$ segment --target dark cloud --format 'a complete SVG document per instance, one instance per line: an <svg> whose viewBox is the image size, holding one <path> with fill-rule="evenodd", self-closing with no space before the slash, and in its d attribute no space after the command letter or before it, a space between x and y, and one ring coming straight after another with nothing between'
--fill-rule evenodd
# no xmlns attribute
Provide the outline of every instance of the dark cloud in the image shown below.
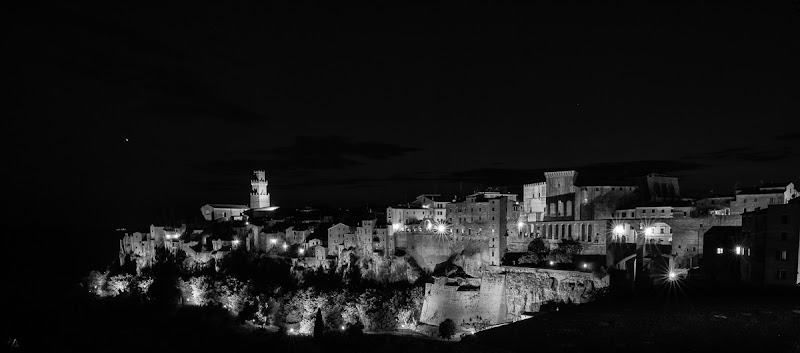
<svg viewBox="0 0 800 353"><path fill-rule="evenodd" d="M249 173L254 169L261 169L265 166L269 166L268 174L272 177L291 179L300 178L305 181L306 171L327 171L336 170L341 171L367 164L363 160L384 160L398 157L420 149L373 141L355 141L348 138L336 136L298 136L290 145L244 152L242 157L213 161L196 165L199 170L216 175L233 176ZM285 180L291 184L296 184L291 180Z"/></svg>
<svg viewBox="0 0 800 353"><path fill-rule="evenodd" d="M799 155L789 146L768 147L764 148L748 146L743 147L727 148L722 150L706 153L693 154L685 156L684 158L694 160L721 161L750 162L770 162L777 161L793 157ZM793 138L788 133L786 140Z"/></svg>

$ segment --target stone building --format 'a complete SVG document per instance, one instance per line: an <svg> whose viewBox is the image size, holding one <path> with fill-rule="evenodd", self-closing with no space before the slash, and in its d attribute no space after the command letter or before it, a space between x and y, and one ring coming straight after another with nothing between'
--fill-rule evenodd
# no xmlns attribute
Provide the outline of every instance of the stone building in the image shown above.
<svg viewBox="0 0 800 353"><path fill-rule="evenodd" d="M770 184L763 184L760 186L749 188L737 189L734 201L731 202L730 209L730 214L741 214L746 212L750 212L766 208L771 205L784 204L790 200L786 198L796 194L794 183L772 183Z"/></svg>
<svg viewBox="0 0 800 353"><path fill-rule="evenodd" d="M447 205L450 202L442 200L440 195L436 194L421 194L414 201L408 204L387 208L386 217L386 223L388 226L390 236L402 226L419 223L424 219L432 219L438 222L445 222L447 219Z"/></svg>
<svg viewBox="0 0 800 353"><path fill-rule="evenodd" d="M642 195L645 200L651 202L676 201L681 200L679 183L677 178L659 174L649 174L644 179L644 187L642 189Z"/></svg>
<svg viewBox="0 0 800 353"><path fill-rule="evenodd" d="M800 270L800 199L795 198L786 204L771 205L765 209L745 213L742 217L742 238L748 243L744 246L752 247L752 254L748 256L749 267L745 271L744 280L755 284L772 285L797 285L800 281L798 274Z"/></svg>
<svg viewBox="0 0 800 353"><path fill-rule="evenodd" d="M352 227L342 223L339 223L332 226L327 230L328 234L328 250L330 255L338 256L338 255L345 247L345 238L350 238L347 236L351 234L354 236L356 230Z"/></svg>
<svg viewBox="0 0 800 353"><path fill-rule="evenodd" d="M239 220L243 219L245 211L246 211L250 208L245 205L223 204L207 204L201 207L201 212L206 221L224 221Z"/></svg>
<svg viewBox="0 0 800 353"><path fill-rule="evenodd" d="M291 226L286 229L285 234L285 238L288 245L302 244L306 241L307 237L311 235L312 231L310 227L298 225L299 226Z"/></svg>
<svg viewBox="0 0 800 353"><path fill-rule="evenodd" d="M547 187L546 182L539 182L537 183L524 184L523 189L523 219L527 222L543 221L546 207Z"/></svg>
<svg viewBox="0 0 800 353"><path fill-rule="evenodd" d="M510 235L518 234L516 221L509 224L509 219L515 220L519 218L520 206L516 200L516 194L505 194L497 192L480 192L467 196L464 202L454 202L447 205L447 219L454 237L472 239L487 242L489 247L491 265L501 265L501 260L507 251L506 238Z"/></svg>
<svg viewBox="0 0 800 353"><path fill-rule="evenodd" d="M715 197L708 197L694 201L693 203L699 215L730 215L731 211L730 207L732 202L733 202L737 199L733 196L719 196Z"/></svg>

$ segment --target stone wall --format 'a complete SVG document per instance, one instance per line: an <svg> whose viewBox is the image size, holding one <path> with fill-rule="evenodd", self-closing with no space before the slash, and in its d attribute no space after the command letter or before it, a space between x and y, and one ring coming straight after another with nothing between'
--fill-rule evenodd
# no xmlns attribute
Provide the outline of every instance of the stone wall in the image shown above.
<svg viewBox="0 0 800 353"><path fill-rule="evenodd" d="M420 321L427 324L438 325L448 317L459 325L473 325L477 323L490 325L519 320L524 313L539 311L542 304L548 302L585 303L594 299L598 289L609 286L609 277L597 278L592 273L502 266L490 266L483 272L480 281L480 288L475 288L473 283L464 283L455 279L440 277L431 284L426 284L425 296Z"/></svg>

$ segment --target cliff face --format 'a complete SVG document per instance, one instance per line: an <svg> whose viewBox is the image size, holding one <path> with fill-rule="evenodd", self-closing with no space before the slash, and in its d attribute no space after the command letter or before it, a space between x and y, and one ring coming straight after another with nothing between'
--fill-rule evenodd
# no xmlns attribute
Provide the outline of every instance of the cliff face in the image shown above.
<svg viewBox="0 0 800 353"><path fill-rule="evenodd" d="M456 240L448 239L432 236L416 236L408 240L407 251L419 265L423 269L430 272L435 272L437 265L448 263L461 267L469 276L478 277L483 266L490 264L491 260L489 245L487 241Z"/></svg>
<svg viewBox="0 0 800 353"><path fill-rule="evenodd" d="M591 301L599 289L609 286L609 277L597 278L592 274L583 272L511 267L493 267L484 271L480 281L480 289L475 289L474 285L461 283L456 280L442 277L436 279L435 283L426 285L425 300L419 321L436 326L449 317L458 324L477 327L519 320L524 312L538 312L542 304L548 302L583 303Z"/></svg>

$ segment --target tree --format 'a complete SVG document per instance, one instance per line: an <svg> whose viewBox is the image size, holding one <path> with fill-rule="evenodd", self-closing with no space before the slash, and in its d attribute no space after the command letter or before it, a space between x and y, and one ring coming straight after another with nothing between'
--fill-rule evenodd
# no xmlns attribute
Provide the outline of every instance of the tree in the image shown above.
<svg viewBox="0 0 800 353"><path fill-rule="evenodd" d="M531 253L535 254L544 253L548 251L548 250L542 238L534 238L528 245L528 252Z"/></svg>
<svg viewBox="0 0 800 353"><path fill-rule="evenodd" d="M455 335L456 329L456 325L454 321L448 318L443 321L439 326L439 336L446 339L451 339Z"/></svg>
<svg viewBox="0 0 800 353"><path fill-rule="evenodd" d="M324 323L322 318L322 314L320 309L318 309L316 315L315 320L314 333L314 337L318 339L322 338L324 327Z"/></svg>

